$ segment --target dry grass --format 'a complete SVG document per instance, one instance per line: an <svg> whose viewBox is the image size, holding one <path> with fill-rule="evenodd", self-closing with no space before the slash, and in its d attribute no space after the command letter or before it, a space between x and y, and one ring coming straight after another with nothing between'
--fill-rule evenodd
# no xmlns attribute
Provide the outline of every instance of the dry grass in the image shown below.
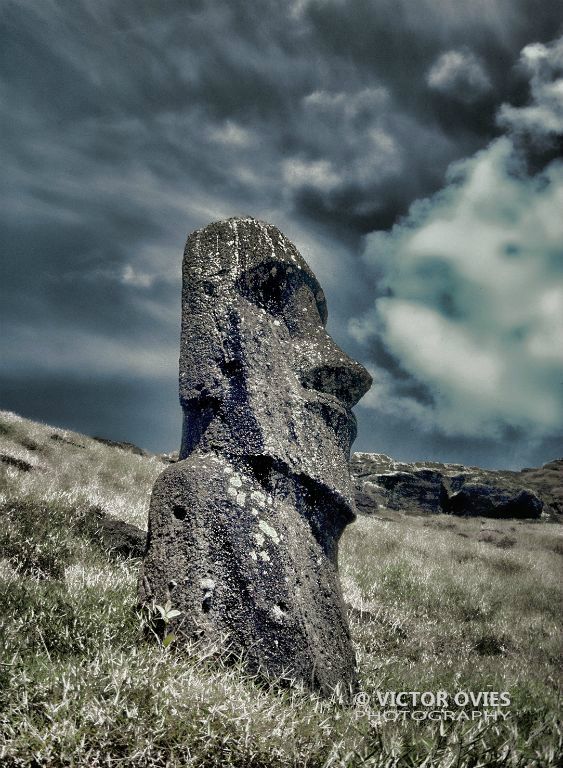
<svg viewBox="0 0 563 768"><path fill-rule="evenodd" d="M76 434L56 430L67 442L50 438L54 430L4 413L0 414L0 451L37 467L27 472L0 464L0 648L0 765L5 766L274 766L476 768L480 766L557 766L561 748L557 719L561 592L561 526L556 524L408 516L385 512L386 518L361 518L346 532L340 552L341 573L360 665L362 690L373 697L376 691L498 690L511 692L510 718L499 722L406 722L377 724L370 706L346 706L336 698L326 703L297 686L280 690L247 678L241 664L222 665L215 648L191 647L181 654L146 641L142 617L135 611L136 561L120 559L105 550L88 520L92 504L135 525L145 524L150 487L163 466L158 460L135 456Z"/></svg>
<svg viewBox="0 0 563 768"><path fill-rule="evenodd" d="M14 471L9 474L11 480L0 488L0 500L6 499L6 494L13 493L18 497L32 497L65 504L87 504L99 506L109 514L146 529L147 509L154 480L163 469L163 463L156 457L148 458L106 446L86 436L23 419L8 412L0 412L0 452L23 460L33 465L36 469L25 473Z"/></svg>

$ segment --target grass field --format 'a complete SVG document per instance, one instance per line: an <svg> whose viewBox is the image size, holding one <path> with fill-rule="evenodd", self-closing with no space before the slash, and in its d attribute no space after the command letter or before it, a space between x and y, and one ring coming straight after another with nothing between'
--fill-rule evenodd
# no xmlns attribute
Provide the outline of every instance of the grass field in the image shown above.
<svg viewBox="0 0 563 768"><path fill-rule="evenodd" d="M88 437L48 427L2 412L0 416L0 453L9 459L0 464L0 766L15 766L326 766L477 768L481 766L556 766L561 756L561 734L557 720L560 698L558 679L561 645L561 579L562 525L552 522L499 521L432 516L418 517L382 510L380 517L361 518L347 530L341 545L340 570L358 659L363 697L350 707L337 700L323 701L298 686L277 691L246 677L240 665L222 666L214 648L165 649L147 640L143 619L134 608L138 560L121 558L103 548L91 512L95 506L131 524L144 527L152 482L164 466L157 457L146 458L100 444ZM380 722L377 691L489 691L509 692L511 702L506 719ZM468 710L452 705L455 717Z"/></svg>

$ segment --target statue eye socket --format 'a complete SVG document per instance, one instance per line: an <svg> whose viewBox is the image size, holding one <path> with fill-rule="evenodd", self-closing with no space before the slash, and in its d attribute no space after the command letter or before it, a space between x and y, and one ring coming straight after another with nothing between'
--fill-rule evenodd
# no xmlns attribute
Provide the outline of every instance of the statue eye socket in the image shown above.
<svg viewBox="0 0 563 768"><path fill-rule="evenodd" d="M262 284L260 288L260 300L264 307L273 315L283 314L291 300L295 287L292 281L288 279L284 273L278 270L278 273L274 275L270 274Z"/></svg>
<svg viewBox="0 0 563 768"><path fill-rule="evenodd" d="M294 314L295 294L302 288L306 286L311 295L310 298L318 311L321 323L325 326L327 317L325 296L314 279L310 280L304 272L298 271L282 262L268 262L260 265L244 273L237 282L237 289L242 296L262 308L275 317L283 317L290 332L298 330Z"/></svg>
<svg viewBox="0 0 563 768"><path fill-rule="evenodd" d="M282 315L291 301L297 285L295 277L280 265L270 264L264 264L246 273L242 276L237 286L240 293L246 298L264 309L269 313L276 316Z"/></svg>

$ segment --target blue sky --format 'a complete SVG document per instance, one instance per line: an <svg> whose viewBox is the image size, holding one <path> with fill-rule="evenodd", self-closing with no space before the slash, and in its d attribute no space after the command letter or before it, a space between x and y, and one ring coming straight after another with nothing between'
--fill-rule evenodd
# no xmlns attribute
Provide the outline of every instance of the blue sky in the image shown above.
<svg viewBox="0 0 563 768"><path fill-rule="evenodd" d="M329 329L340 345L372 371L375 385L358 409L359 434L355 449L385 452L402 459L424 458L503 467L535 465L560 455L563 430L563 174L561 156L563 125L563 55L561 3L549 0L313 0L215 3L135 0L0 0L3 203L0 212L3 259L0 406L47 422L167 451L178 447L180 423L177 388L181 256L187 232L222 217L250 214L274 223L295 242L316 273L329 299Z"/></svg>

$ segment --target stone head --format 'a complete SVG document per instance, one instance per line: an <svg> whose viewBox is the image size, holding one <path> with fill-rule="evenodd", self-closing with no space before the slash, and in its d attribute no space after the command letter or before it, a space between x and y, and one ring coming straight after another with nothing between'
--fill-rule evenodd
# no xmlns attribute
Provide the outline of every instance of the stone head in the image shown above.
<svg viewBox="0 0 563 768"><path fill-rule="evenodd" d="M250 218L235 218L210 224L188 236L183 265L182 324L180 363L180 399L185 415L181 459L198 449L246 459L264 458L284 466L286 472L312 480L352 508L348 463L350 448L356 434L356 423L351 409L371 386L371 377L359 363L349 358L326 332L327 309L324 295L317 279L295 247L276 227Z"/></svg>

